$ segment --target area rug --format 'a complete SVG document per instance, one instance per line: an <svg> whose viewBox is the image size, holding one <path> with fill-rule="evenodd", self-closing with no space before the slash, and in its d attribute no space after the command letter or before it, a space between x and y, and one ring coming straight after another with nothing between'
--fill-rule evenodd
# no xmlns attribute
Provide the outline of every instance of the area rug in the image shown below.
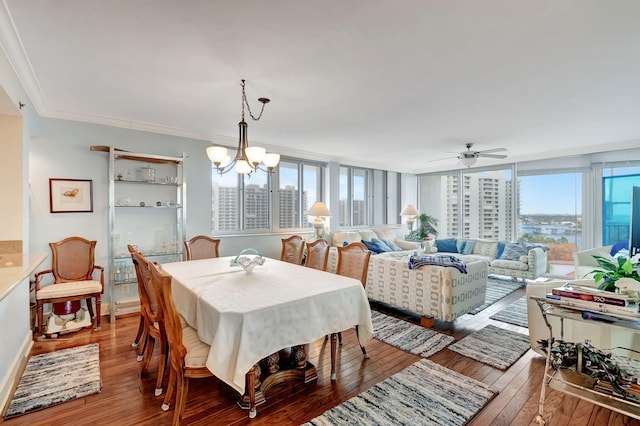
<svg viewBox="0 0 640 426"><path fill-rule="evenodd" d="M409 367L366 390L358 395L327 411L305 424L311 426L348 425L412 425L423 424L452 426L465 424L489 402L498 393L497 389L448 369L423 358Z"/></svg>
<svg viewBox="0 0 640 426"><path fill-rule="evenodd" d="M489 317L491 319L528 328L527 301L526 295L512 303L495 314Z"/></svg>
<svg viewBox="0 0 640 426"><path fill-rule="evenodd" d="M505 370L518 360L530 347L529 336L490 325L476 331L448 347L451 350L465 356L500 369Z"/></svg>
<svg viewBox="0 0 640 426"><path fill-rule="evenodd" d="M99 344L91 344L34 356L30 358L5 416L6 419L42 409L100 392L101 386L99 355Z"/></svg>
<svg viewBox="0 0 640 426"><path fill-rule="evenodd" d="M375 338L393 346L425 358L434 354L447 346L455 340L453 337L392 317L376 311L372 311L372 320Z"/></svg>
<svg viewBox="0 0 640 426"><path fill-rule="evenodd" d="M502 280L493 278L489 278L487 284L485 303L468 314L474 315L490 306L491 305L525 285L523 282L516 282L509 280Z"/></svg>

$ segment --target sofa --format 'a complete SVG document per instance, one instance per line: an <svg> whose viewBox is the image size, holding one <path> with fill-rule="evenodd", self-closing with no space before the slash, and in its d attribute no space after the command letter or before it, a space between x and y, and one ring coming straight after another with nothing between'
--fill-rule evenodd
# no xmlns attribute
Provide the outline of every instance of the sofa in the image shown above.
<svg viewBox="0 0 640 426"><path fill-rule="evenodd" d="M374 238L398 246L400 250L381 253L370 257L366 288L366 292L369 299L398 307L423 316L433 317L450 322L480 306L485 302L488 269L488 263L483 258L465 260L466 274L453 267L437 265L427 265L414 269L408 267L409 256L415 251L420 251L420 243L403 241L401 236L407 231L403 228L381 228L379 229L335 232L332 236L332 245L327 268L328 272L335 272L337 263L337 251L335 247L348 243L359 241L371 243Z"/></svg>
<svg viewBox="0 0 640 426"><path fill-rule="evenodd" d="M608 324L596 321L564 320L562 326L559 318L548 316L547 318L552 327L554 338L572 342L582 342L589 339L592 345L598 348L607 349L619 347L624 348L640 348L640 334L620 328L612 327ZM554 288L559 287L568 282L583 286L598 287L592 279L583 280L557 280L545 282L529 282L526 288L528 314L528 325L531 348L544 356L544 352L537 348L539 339L549 339L549 330L545 323L542 313L536 301L528 298L532 296L544 297Z"/></svg>
<svg viewBox="0 0 640 426"><path fill-rule="evenodd" d="M533 280L543 275L547 268L547 247L540 245L533 245L521 243L513 243L473 239L465 239L449 238L440 240L436 239L429 244L429 252L433 253L454 255L464 261L483 259L489 263L488 274L509 276L514 279Z"/></svg>

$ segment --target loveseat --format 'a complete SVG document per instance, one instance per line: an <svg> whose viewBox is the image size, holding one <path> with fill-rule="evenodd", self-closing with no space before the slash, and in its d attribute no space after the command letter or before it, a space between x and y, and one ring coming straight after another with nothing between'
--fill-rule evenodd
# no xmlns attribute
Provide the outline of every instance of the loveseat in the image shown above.
<svg viewBox="0 0 640 426"><path fill-rule="evenodd" d="M544 274L547 268L547 247L540 245L532 245L521 243L514 243L491 241L476 239L462 239L451 238L431 241L429 252L434 253L450 254L460 258L461 260L484 259L489 263L488 274L509 276L515 279L519 278L533 280Z"/></svg>
<svg viewBox="0 0 640 426"><path fill-rule="evenodd" d="M374 255L370 257L366 288L368 299L392 305L425 316L433 317L450 322L484 304L486 292L488 263L483 259L469 259L465 262L466 273L450 266L438 265L427 265L414 269L408 267L410 253L420 250L420 243L404 241L401 236L407 231L401 228L379 228L381 229L336 232L332 236L332 243L327 270L335 273L337 262L337 251L335 247L354 242L374 243L374 239L382 241L387 245L395 246L397 250ZM373 245L370 250L375 250Z"/></svg>

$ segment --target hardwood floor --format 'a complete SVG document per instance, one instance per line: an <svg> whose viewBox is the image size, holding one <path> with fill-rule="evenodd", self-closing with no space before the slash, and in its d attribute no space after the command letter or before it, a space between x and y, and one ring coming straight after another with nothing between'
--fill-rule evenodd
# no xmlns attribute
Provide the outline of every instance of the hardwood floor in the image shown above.
<svg viewBox="0 0 640 426"><path fill-rule="evenodd" d="M374 339L367 347L370 359L364 360L353 332L344 332L344 344L338 350L338 379L332 383L329 379L329 343L321 339L309 345L309 358L318 368L318 382L308 387L282 385L273 389L266 405L259 406L257 418L249 420L246 412L237 406L228 387L215 378L191 379L183 425L299 425L321 414L326 410L357 394L420 359ZM140 365L131 344L137 330L138 317L120 318L112 325L106 319L100 332L85 330L56 339L34 343L32 355L95 342L100 344L102 393L1 422L7 426L20 425L170 425L174 408L165 413L159 408L163 397L154 397L156 363L151 366L152 374L140 378ZM544 358L530 350L508 370L502 371L444 349L429 359L441 365L498 388L501 392L468 424L473 425L534 425L544 365ZM608 410L550 390L545 405L545 417L548 425L629 425L640 426L640 421L631 419ZM460 339L468 334L489 324L523 333L526 329L491 320L489 316L523 295L525 290L519 290L474 316L468 315L451 324L436 323L435 329ZM397 312L387 312L417 322L417 318Z"/></svg>

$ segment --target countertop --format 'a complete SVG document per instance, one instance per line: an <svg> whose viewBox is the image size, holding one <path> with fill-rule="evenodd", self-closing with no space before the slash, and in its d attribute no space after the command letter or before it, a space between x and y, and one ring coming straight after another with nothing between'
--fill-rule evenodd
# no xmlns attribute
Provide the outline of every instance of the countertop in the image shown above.
<svg viewBox="0 0 640 426"><path fill-rule="evenodd" d="M0 255L0 302L17 287L23 280L31 275L41 263L45 261L48 255L43 253L19 253L15 254L4 254Z"/></svg>

